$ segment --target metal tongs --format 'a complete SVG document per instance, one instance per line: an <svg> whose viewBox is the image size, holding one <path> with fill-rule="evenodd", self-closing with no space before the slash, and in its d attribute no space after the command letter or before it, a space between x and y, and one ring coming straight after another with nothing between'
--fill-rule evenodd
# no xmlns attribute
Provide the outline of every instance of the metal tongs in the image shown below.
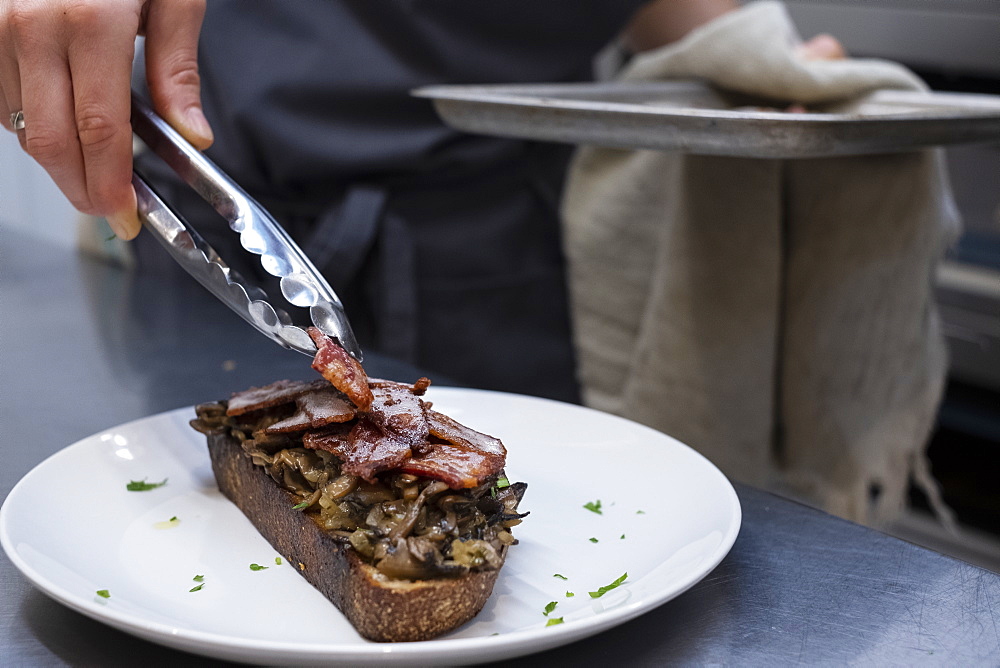
<svg viewBox="0 0 1000 668"><path fill-rule="evenodd" d="M158 116L146 102L132 92L132 125L134 133L222 216L239 236L243 248L259 257L264 271L280 279L280 291L289 304L308 309L313 324L326 334L337 339L342 347L360 362L362 353L337 295L307 257L269 213L256 202L229 177ZM182 267L218 298L263 334L285 348L313 356L317 348L304 328L294 325L287 312L272 305L263 289L247 282L227 265L213 248L157 195L139 173L133 172L132 182L137 196L139 219Z"/></svg>

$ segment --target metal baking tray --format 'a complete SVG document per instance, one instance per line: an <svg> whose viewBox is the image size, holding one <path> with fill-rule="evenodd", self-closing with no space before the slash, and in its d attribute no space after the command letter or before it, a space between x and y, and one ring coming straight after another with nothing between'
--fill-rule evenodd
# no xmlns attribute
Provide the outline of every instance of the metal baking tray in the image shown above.
<svg viewBox="0 0 1000 668"><path fill-rule="evenodd" d="M415 96L432 99L440 117L455 129L488 135L624 148L668 150L700 154L756 158L809 158L895 152L962 143L1000 142L1000 96L940 92L878 91L850 102L809 108L806 113L790 113L771 106L775 103L717 90L701 81L673 81L669 82L622 82L567 84L429 86L412 91Z"/></svg>

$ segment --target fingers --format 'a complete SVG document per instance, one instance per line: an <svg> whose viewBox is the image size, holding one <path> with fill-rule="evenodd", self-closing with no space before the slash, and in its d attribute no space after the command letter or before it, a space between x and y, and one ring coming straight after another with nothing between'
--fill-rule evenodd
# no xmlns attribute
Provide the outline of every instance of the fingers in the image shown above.
<svg viewBox="0 0 1000 668"><path fill-rule="evenodd" d="M2 84L0 84L0 124L9 131L14 131L10 123L10 118L11 112L8 107L3 90Z"/></svg>
<svg viewBox="0 0 1000 668"><path fill-rule="evenodd" d="M136 198L131 183L132 157L132 134L130 120L130 81L135 39L139 25L138 11L119 12L119 3L94 3L77 7L77 15L71 16L72 32L67 51L73 98L73 119L76 132L76 144L82 157L86 191L92 213L106 216L118 236L129 240L138 234L140 226L136 213Z"/></svg>
<svg viewBox="0 0 1000 668"><path fill-rule="evenodd" d="M18 47L21 64L21 86L23 93L19 104L24 113L25 127L18 135L26 152L30 155L45 169L76 208L87 213L97 213L88 194L82 153L76 138L75 112L68 65L62 55L46 43L26 43Z"/></svg>
<svg viewBox="0 0 1000 668"><path fill-rule="evenodd" d="M0 109L3 113L0 117L0 121L5 129L15 132L10 122L10 114L21 109L20 102L20 75L16 58L13 52L13 39L9 21L0 22L0 53Z"/></svg>
<svg viewBox="0 0 1000 668"><path fill-rule="evenodd" d="M842 44L837 39L830 35L826 34L820 34L798 46L797 51L798 56L805 60L837 60L847 58L847 54Z"/></svg>
<svg viewBox="0 0 1000 668"><path fill-rule="evenodd" d="M17 134L24 149L44 167L73 205L85 213L107 216L117 234L129 239L138 232L135 197L131 184L131 130L129 121L130 77L134 40L137 33L141 0L47 0L0 0L0 87L8 112L3 116L9 128L9 111L23 110L26 128Z"/></svg>
<svg viewBox="0 0 1000 668"><path fill-rule="evenodd" d="M90 210L90 201L87 195L80 151L74 143L75 127L72 92L64 49L60 44L52 14L33 7L27 7L9 17L7 22L6 47L0 66L7 105L12 111L23 110L26 128L17 134L22 146L50 175L74 206L85 211Z"/></svg>
<svg viewBox="0 0 1000 668"><path fill-rule="evenodd" d="M190 142L199 149L206 149L213 142L213 133L202 111L197 56L198 39L205 10L205 0L154 0L149 4L146 22L146 75L154 106L161 115Z"/></svg>

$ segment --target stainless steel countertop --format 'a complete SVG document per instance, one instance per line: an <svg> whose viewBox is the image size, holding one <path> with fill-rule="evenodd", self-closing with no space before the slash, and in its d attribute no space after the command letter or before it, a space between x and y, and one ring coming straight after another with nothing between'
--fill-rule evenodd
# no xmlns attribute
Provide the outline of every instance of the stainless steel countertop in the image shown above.
<svg viewBox="0 0 1000 668"><path fill-rule="evenodd" d="M707 578L680 597L629 623L573 645L518 660L521 666L707 664L766 665L804 663L886 665L1000 665L1000 576L751 488L737 485L744 513L743 529L731 553ZM76 440L128 420L219 397L251 385L309 375L301 355L283 351L228 312L185 276L130 273L0 228L0 425L3 435L0 493L5 497L16 482L41 460ZM33 588L4 556L0 556L0 664L13 666L92 665L217 665L221 663L160 647L113 630L61 606ZM406 379L419 373L407 365L371 355L365 364L373 375Z"/></svg>

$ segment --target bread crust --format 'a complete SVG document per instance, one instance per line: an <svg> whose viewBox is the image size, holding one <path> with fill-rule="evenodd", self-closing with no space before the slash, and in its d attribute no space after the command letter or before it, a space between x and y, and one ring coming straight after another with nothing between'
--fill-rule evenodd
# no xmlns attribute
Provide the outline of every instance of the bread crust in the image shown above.
<svg viewBox="0 0 1000 668"><path fill-rule="evenodd" d="M222 430L206 435L212 466L220 491L235 504L270 543L302 576L336 605L363 637L377 642L393 642L427 640L453 629L474 617L485 606L500 570L474 571L457 578L409 581L391 579L363 560L349 544L337 540L321 528L310 514L292 509L298 499L274 482L261 467L255 466L235 438Z"/></svg>

